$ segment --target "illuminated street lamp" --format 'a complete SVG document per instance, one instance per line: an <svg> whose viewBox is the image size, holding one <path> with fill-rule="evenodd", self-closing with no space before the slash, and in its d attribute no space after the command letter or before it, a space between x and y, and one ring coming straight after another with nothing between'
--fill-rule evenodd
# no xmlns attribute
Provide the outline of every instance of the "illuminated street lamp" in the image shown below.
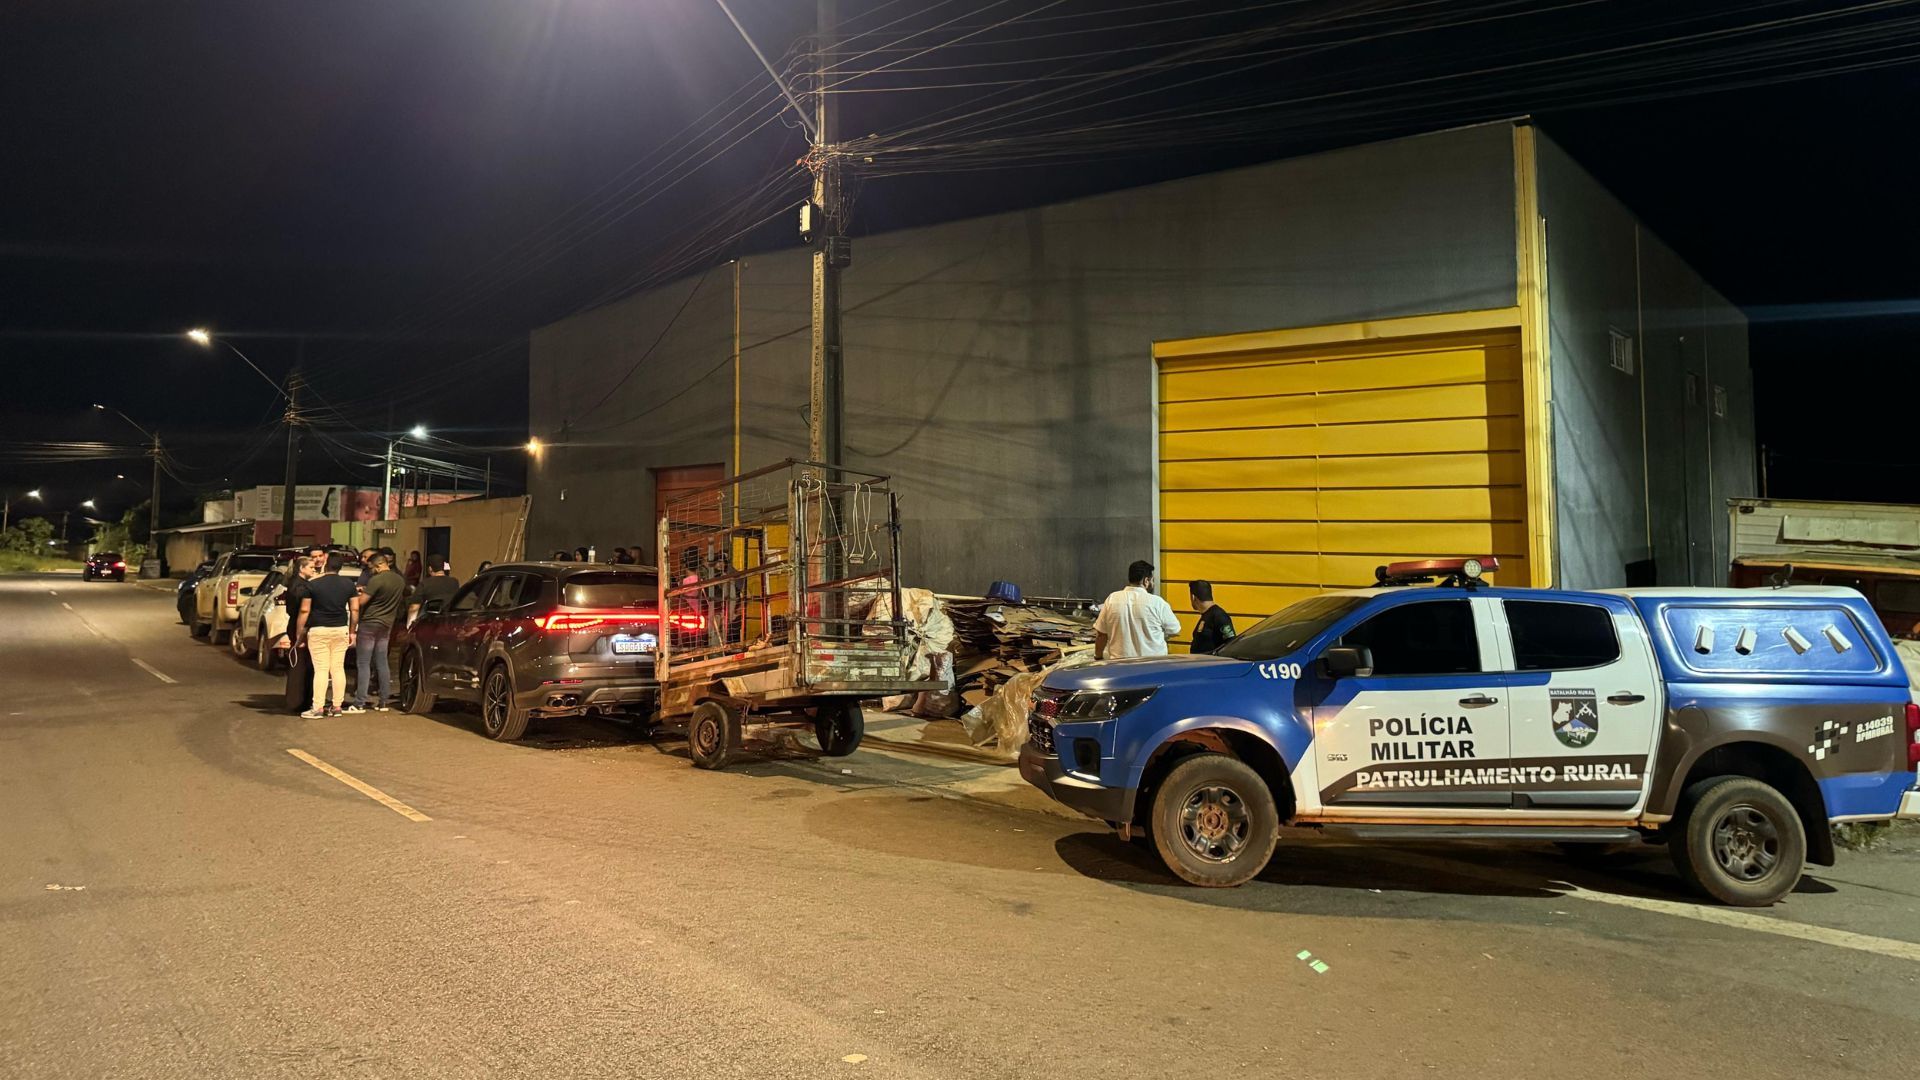
<svg viewBox="0 0 1920 1080"><path fill-rule="evenodd" d="M11 496L8 496L4 499L0 499L0 531L4 531L10 522ZM21 498L30 498L37 501L43 501L40 490L36 488L23 493Z"/></svg>

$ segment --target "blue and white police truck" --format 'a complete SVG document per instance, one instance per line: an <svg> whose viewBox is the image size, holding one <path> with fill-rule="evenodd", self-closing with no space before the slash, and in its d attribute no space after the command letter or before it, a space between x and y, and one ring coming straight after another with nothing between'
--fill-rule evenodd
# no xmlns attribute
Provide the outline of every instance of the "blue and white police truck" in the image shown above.
<svg viewBox="0 0 1920 1080"><path fill-rule="evenodd" d="M1832 823L1920 817L1920 708L1890 638L1860 593L1832 586L1747 589L1665 588L1590 592L1492 587L1481 580L1498 562L1455 558L1381 567L1379 587L1318 595L1261 621L1214 655L1127 659L1051 672L1033 696L1021 774L1055 799L1150 844L1174 875L1199 886L1236 886L1255 878L1272 858L1282 825L1324 827L1378 839L1490 839L1560 843L1572 854L1627 842L1665 842L1686 884L1725 904L1768 905L1794 888L1806 862L1833 864Z"/></svg>

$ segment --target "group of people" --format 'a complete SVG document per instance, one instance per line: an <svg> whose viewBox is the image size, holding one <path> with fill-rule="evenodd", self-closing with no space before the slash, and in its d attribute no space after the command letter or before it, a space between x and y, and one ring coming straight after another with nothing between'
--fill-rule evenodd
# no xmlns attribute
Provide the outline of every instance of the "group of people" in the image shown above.
<svg viewBox="0 0 1920 1080"><path fill-rule="evenodd" d="M616 547L607 561L609 565L645 565L646 547L639 545L631 547ZM564 549L556 549L551 556L551 561L562 562L599 562L596 547L580 546L570 552Z"/></svg>
<svg viewBox="0 0 1920 1080"><path fill-rule="evenodd" d="M412 622L425 603L450 598L460 585L443 558L424 564L416 551L408 561L409 574L395 570L396 555L391 548L363 548L356 560L330 554L326 547L314 546L295 559L285 595L292 652L289 668L290 690L304 677L311 680L311 705L299 715L311 719L370 711L386 711L394 692L389 656L394 630ZM345 661L349 647L356 653L357 694L348 696ZM310 675L302 671L303 649L311 668Z"/></svg>
<svg viewBox="0 0 1920 1080"><path fill-rule="evenodd" d="M1168 601L1154 593L1155 567L1142 559L1129 565L1127 586L1107 596L1095 621L1095 659L1113 659L1169 655L1168 643L1180 634L1181 626ZM1199 615L1189 648L1192 654L1211 654L1238 635L1229 613L1214 600L1212 582L1196 579L1188 584L1191 608Z"/></svg>

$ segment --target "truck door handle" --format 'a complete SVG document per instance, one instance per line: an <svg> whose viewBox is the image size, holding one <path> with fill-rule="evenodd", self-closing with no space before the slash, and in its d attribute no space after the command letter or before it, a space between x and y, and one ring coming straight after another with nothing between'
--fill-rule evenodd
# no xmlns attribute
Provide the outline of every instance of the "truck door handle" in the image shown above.
<svg viewBox="0 0 1920 1080"><path fill-rule="evenodd" d="M1623 692L1612 694L1607 699L1608 703L1616 705L1628 705L1637 704L1645 700L1645 695Z"/></svg>
<svg viewBox="0 0 1920 1080"><path fill-rule="evenodd" d="M1482 707L1497 704L1499 699L1481 694L1460 699L1459 704L1466 707Z"/></svg>

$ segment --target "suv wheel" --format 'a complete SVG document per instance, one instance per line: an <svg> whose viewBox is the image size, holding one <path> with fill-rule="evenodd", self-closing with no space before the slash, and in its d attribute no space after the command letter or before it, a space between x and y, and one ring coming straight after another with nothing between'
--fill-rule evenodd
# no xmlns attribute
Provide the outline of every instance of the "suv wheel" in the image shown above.
<svg viewBox="0 0 1920 1080"><path fill-rule="evenodd" d="M864 714L857 701L850 699L839 699L824 703L815 710L814 729L817 741L823 754L830 757L843 757L852 754L861 743L864 733Z"/></svg>
<svg viewBox="0 0 1920 1080"><path fill-rule="evenodd" d="M419 648L409 648L402 656L399 684L401 708L408 713L423 714L432 712L437 706L437 697L427 689L423 657Z"/></svg>
<svg viewBox="0 0 1920 1080"><path fill-rule="evenodd" d="M524 735L529 719L527 711L517 704L510 674L505 664L495 664L488 672L483 684L481 710L483 727L488 737L497 741L515 741Z"/></svg>
<svg viewBox="0 0 1920 1080"><path fill-rule="evenodd" d="M248 646L246 641L237 628L229 632L228 643L235 657L239 659L245 659L251 651Z"/></svg>
<svg viewBox="0 0 1920 1080"><path fill-rule="evenodd" d="M1781 792L1760 780L1748 777L1724 776L1698 781L1683 794L1677 832L1671 853L1680 876L1692 888L1720 902L1738 906L1767 906L1787 895L1798 882L1804 868L1806 841L1804 827L1796 810Z"/></svg>
<svg viewBox="0 0 1920 1080"><path fill-rule="evenodd" d="M1174 766L1159 786L1150 813L1152 842L1162 861L1176 876L1191 884L1212 887L1238 886L1254 878L1265 868L1277 843L1279 822L1275 801L1264 780L1246 763L1223 754L1205 753L1190 756Z"/></svg>
<svg viewBox="0 0 1920 1080"><path fill-rule="evenodd" d="M268 634L265 622L260 625L257 637L257 646L255 652L255 663L258 669L264 672L271 672L275 665L275 651L273 647L273 640Z"/></svg>
<svg viewBox="0 0 1920 1080"><path fill-rule="evenodd" d="M738 752L743 742L742 717L739 711L723 703L711 700L703 702L695 708L688 726L689 753L694 765L706 769L724 768Z"/></svg>

